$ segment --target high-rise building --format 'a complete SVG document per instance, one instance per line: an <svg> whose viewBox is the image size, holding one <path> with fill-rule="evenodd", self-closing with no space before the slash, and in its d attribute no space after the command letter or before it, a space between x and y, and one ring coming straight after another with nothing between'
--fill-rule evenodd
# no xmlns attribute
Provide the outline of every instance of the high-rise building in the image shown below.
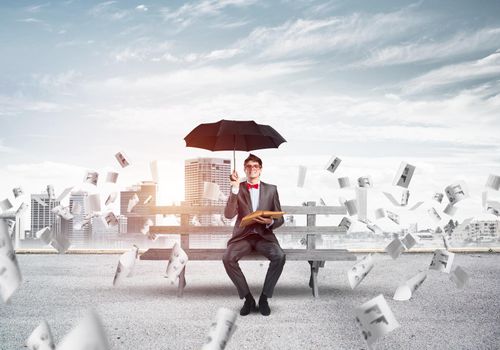
<svg viewBox="0 0 500 350"><path fill-rule="evenodd" d="M157 183L150 181L144 181L139 184L135 185L124 191L120 191L120 214L127 217L126 225L127 227L127 234L136 234L140 232L147 220L151 220L155 226L156 222L156 215L151 213L153 207L155 207L157 202ZM129 202L135 195L137 195L139 200L130 213L127 212Z"/></svg>
<svg viewBox="0 0 500 350"><path fill-rule="evenodd" d="M31 230L30 235L25 238L30 239L36 239L35 233L48 226L50 226L52 231L56 234L60 234L60 227L61 221L59 217L51 211L52 209L60 204L60 202L53 199L49 199L48 193L44 193L40 194L31 194Z"/></svg>
<svg viewBox="0 0 500 350"><path fill-rule="evenodd" d="M212 158L198 158L185 160L185 200L187 204L192 205L208 206L213 205L225 205L226 201L222 198L216 201L203 198L204 182L209 182L216 183L224 196L229 196L230 188L230 184L229 177L231 173L231 161L228 159ZM207 226L213 224L213 219L207 215L203 215L197 218L202 225Z"/></svg>

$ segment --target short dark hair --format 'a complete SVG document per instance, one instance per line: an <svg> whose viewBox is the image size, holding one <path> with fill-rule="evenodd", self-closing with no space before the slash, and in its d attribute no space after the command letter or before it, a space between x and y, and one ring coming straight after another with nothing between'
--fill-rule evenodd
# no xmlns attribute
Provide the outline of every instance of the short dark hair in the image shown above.
<svg viewBox="0 0 500 350"><path fill-rule="evenodd" d="M259 163L259 164L262 168L262 160L258 157L255 155L250 153L248 157L246 158L244 162L244 166L248 163L246 162L253 161Z"/></svg>

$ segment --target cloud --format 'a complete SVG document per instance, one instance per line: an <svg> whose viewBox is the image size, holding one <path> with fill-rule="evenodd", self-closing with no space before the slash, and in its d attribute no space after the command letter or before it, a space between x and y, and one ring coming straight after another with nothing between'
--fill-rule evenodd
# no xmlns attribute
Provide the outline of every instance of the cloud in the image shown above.
<svg viewBox="0 0 500 350"><path fill-rule="evenodd" d="M0 153L16 153L17 151L17 150L11 147L5 145L3 140L1 138L0 141Z"/></svg>
<svg viewBox="0 0 500 350"><path fill-rule="evenodd" d="M447 87L477 80L486 79L492 79L497 80L500 75L500 50L492 54L478 60L464 62L445 66L431 71L415 78L405 83L405 87L403 87L403 92L407 94L411 94L431 91L438 88Z"/></svg>
<svg viewBox="0 0 500 350"><path fill-rule="evenodd" d="M52 31L52 28L50 24L42 20L35 18L29 17L31 18L25 18L17 20L18 22L32 24L36 24L41 26L46 30L50 32Z"/></svg>
<svg viewBox="0 0 500 350"><path fill-rule="evenodd" d="M129 15L130 11L125 10L121 10L116 7L117 1L107 1L98 4L92 7L88 12L91 16L105 19L114 21L123 19Z"/></svg>
<svg viewBox="0 0 500 350"><path fill-rule="evenodd" d="M167 8L162 9L162 14L165 21L172 22L179 25L183 28L188 26L204 17L211 17L219 15L226 7L247 7L255 4L258 0L204 0L197 2L193 2L182 5L181 7L174 11Z"/></svg>
<svg viewBox="0 0 500 350"><path fill-rule="evenodd" d="M25 8L26 11L32 13L37 13L41 11L42 9L50 6L50 3L43 3L45 4L33 5L29 6Z"/></svg>
<svg viewBox="0 0 500 350"><path fill-rule="evenodd" d="M404 64L419 62L434 62L455 57L461 55L473 53L483 50L498 49L500 40L500 28L496 27L492 28L484 28L474 32L459 33L450 38L436 42L434 39L422 39L401 45L395 45L373 50L368 58L358 62L353 63L353 66L370 67Z"/></svg>
<svg viewBox="0 0 500 350"><path fill-rule="evenodd" d="M40 87L44 89L53 91L55 90L68 92L71 87L78 81L82 78L82 74L74 70L70 70L57 74L35 74L33 77L35 81Z"/></svg>
<svg viewBox="0 0 500 350"><path fill-rule="evenodd" d="M141 4L137 6L136 9L136 10L144 12L148 11L148 7L147 7L143 4Z"/></svg>

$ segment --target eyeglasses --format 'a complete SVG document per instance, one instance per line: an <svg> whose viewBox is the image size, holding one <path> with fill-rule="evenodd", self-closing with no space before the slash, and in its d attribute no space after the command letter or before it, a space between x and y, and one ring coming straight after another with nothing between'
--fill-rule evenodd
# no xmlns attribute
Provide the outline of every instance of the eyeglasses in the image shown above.
<svg viewBox="0 0 500 350"><path fill-rule="evenodd" d="M258 165L246 165L245 168L248 169L253 169L251 168L256 169L260 169L261 167L261 166L257 164Z"/></svg>

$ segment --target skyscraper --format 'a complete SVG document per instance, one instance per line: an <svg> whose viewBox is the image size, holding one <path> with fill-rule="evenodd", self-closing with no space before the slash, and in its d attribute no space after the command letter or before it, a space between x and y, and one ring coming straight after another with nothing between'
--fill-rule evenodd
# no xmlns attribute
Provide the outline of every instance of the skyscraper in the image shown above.
<svg viewBox="0 0 500 350"><path fill-rule="evenodd" d="M92 236L92 222L82 225L88 213L87 208L87 201L88 193L84 191L76 191L71 193L70 198L70 208L73 214L73 218L65 223L63 232L65 232L73 247L86 247L90 243ZM81 211L75 213L74 209L78 206Z"/></svg>
<svg viewBox="0 0 500 350"><path fill-rule="evenodd" d="M47 226L51 226L51 230L56 234L60 234L60 218L55 214L51 212L52 209L60 204L60 202L53 199L49 199L48 193L44 193L40 194L31 194L31 229L30 236L25 238L36 239L35 233Z"/></svg>
<svg viewBox="0 0 500 350"><path fill-rule="evenodd" d="M127 217L126 226L127 224L127 234L135 234L139 233L148 219L152 220L154 226L156 223L156 216L151 213L151 209L156 206L157 198L157 183L150 181L144 181L139 184L135 185L124 191L120 191L120 214ZM139 200L130 213L127 212L129 201L136 193L139 199Z"/></svg>

